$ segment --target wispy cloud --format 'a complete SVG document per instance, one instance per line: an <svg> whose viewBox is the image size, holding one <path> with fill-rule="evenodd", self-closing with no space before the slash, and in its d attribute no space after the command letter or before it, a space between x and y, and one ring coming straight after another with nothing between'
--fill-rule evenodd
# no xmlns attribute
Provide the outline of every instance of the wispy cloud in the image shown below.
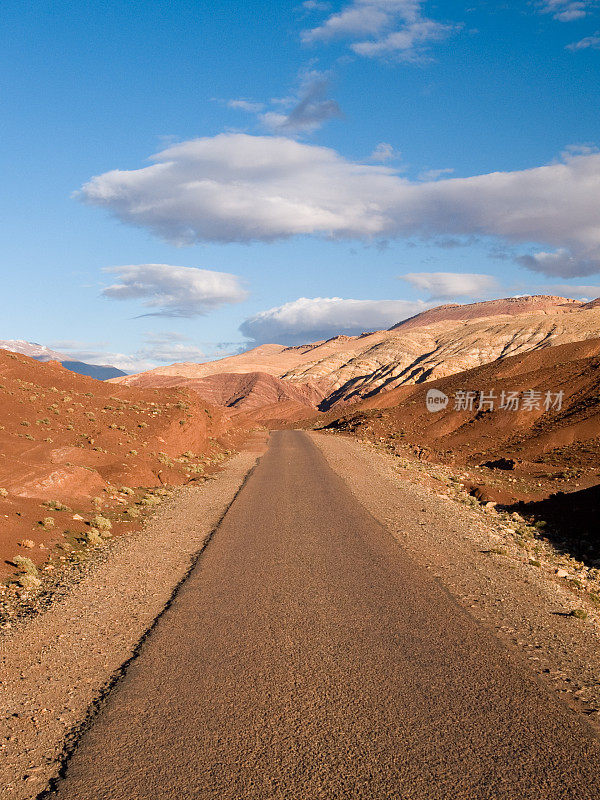
<svg viewBox="0 0 600 800"><path fill-rule="evenodd" d="M141 264L106 268L104 272L115 273L118 277L118 282L107 287L101 292L104 297L115 300L142 300L144 307L150 309L144 316L192 317L205 314L225 304L236 303L245 299L247 294L238 277L231 274L201 269L161 264Z"/></svg>
<svg viewBox="0 0 600 800"><path fill-rule="evenodd" d="M544 286L539 290L546 294L550 293L571 298L589 300L600 297L600 285L583 285L561 284L553 284Z"/></svg>
<svg viewBox="0 0 600 800"><path fill-rule="evenodd" d="M421 272L419 273L408 273L399 277L414 287L427 292L429 300L438 300L460 298L480 298L498 290L499 286L495 278L491 275L472 273L437 272Z"/></svg>
<svg viewBox="0 0 600 800"><path fill-rule="evenodd" d="M371 240L418 236L435 242L439 238L463 236L493 237L504 245L526 245L525 267L565 277L600 272L600 154L566 156L564 161L536 168L425 182L410 182L389 166L349 162L332 149L301 143L290 138L223 134L185 142L157 154L154 165L131 171L115 170L91 179L79 193L84 202L110 209L121 221L148 228L168 240L180 244L207 241L232 242L266 241L303 234ZM189 308L187 287L165 304L161 297L171 298L170 290L147 288L144 280L139 288L134 275L114 290L114 296L146 297L149 305L178 313ZM229 276L224 289L221 278L215 280L216 303L242 297L238 279ZM199 285L198 308L211 307L203 299L202 278ZM539 243L539 252L530 255L533 243Z"/></svg>
<svg viewBox="0 0 600 800"><path fill-rule="evenodd" d="M260 102L256 102L245 99L232 99L227 102L227 106L233 109L245 111L251 113L257 113L261 111L265 108L265 104Z"/></svg>
<svg viewBox="0 0 600 800"><path fill-rule="evenodd" d="M597 32L592 35L585 37L578 41L566 45L566 48L572 51L576 51L588 49L600 49L600 32Z"/></svg>
<svg viewBox="0 0 600 800"><path fill-rule="evenodd" d="M129 373L145 371L162 365L183 362L191 362L196 363L238 352L242 347L242 343L218 343L212 342L196 343L188 337L180 333L171 331L146 332L142 345L129 353L122 353L111 350L109 344L105 342L62 341L54 343L54 347L60 345L61 351L71 359L98 365L110 365Z"/></svg>
<svg viewBox="0 0 600 800"><path fill-rule="evenodd" d="M596 5L596 0L542 0L538 3L538 7L541 13L551 14L554 19L564 22L568 22L586 17L592 7Z"/></svg>
<svg viewBox="0 0 600 800"><path fill-rule="evenodd" d="M380 142L375 148L369 157L369 161L384 163L390 161L397 160L401 157L401 153L395 149L391 144L384 142Z"/></svg>
<svg viewBox="0 0 600 800"><path fill-rule="evenodd" d="M328 96L332 79L331 73L311 69L301 73L299 87L296 93L290 96L271 100L271 109L266 104L243 99L231 100L227 102L228 107L255 114L262 127L276 133L291 135L310 133L320 128L329 120L344 117L337 102Z"/></svg>
<svg viewBox="0 0 600 800"><path fill-rule="evenodd" d="M450 175L454 172L454 168L441 168L439 169L430 169L422 171L418 176L418 179L422 181L434 181L442 177Z"/></svg>
<svg viewBox="0 0 600 800"><path fill-rule="evenodd" d="M350 47L356 54L368 57L391 56L399 60L418 62L427 60L427 47L430 43L442 40L458 29L458 25L439 22L424 16L422 12L423 2L419 0L354 0L339 11L331 15L319 26L303 31L302 40L307 44L329 41L333 39L351 39Z"/></svg>
<svg viewBox="0 0 600 800"><path fill-rule="evenodd" d="M292 345L325 339L338 334L357 335L366 331L385 329L408 317L425 310L429 305L420 301L392 300L359 300L336 297L326 298L302 298L258 313L243 322L239 331L255 344L269 342Z"/></svg>
<svg viewBox="0 0 600 800"><path fill-rule="evenodd" d="M302 3L302 8L308 11L327 11L331 8L331 4L328 2L321 2L321 0L305 0Z"/></svg>
<svg viewBox="0 0 600 800"><path fill-rule="evenodd" d="M292 108L285 114L272 111L260 115L260 119L266 127L275 132L289 133L293 134L311 132L319 128L328 120L343 117L342 112L337 102L327 96L331 82L331 75L327 73L312 70L304 74L298 95Z"/></svg>

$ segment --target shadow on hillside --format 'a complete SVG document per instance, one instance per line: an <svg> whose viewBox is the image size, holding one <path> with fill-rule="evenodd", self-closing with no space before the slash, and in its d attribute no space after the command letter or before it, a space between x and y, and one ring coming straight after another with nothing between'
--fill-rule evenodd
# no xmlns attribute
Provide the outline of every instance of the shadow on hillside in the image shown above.
<svg viewBox="0 0 600 800"><path fill-rule="evenodd" d="M559 492L542 501L532 502L521 502L501 508L511 513L515 511L527 518L531 517L548 523L543 533L546 538L560 549L589 565L600 567L600 484L570 493Z"/></svg>

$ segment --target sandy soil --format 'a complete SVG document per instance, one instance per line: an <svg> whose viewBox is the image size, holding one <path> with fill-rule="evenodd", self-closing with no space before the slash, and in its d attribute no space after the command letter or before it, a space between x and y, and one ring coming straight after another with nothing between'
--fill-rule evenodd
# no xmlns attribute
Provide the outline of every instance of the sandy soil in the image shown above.
<svg viewBox="0 0 600 800"><path fill-rule="evenodd" d="M47 611L5 632L0 639L0 785L4 787L3 797L19 800L36 797L56 772L65 747L139 646L141 641L170 602L174 589L187 574L263 449L265 434L256 436L248 449L231 459L226 470L204 485L179 488L142 531L113 540L108 558Z"/></svg>
<svg viewBox="0 0 600 800"><path fill-rule="evenodd" d="M346 482L356 497L374 517L388 528L417 563L428 568L445 588L476 618L495 630L508 644L524 652L533 670L552 686L575 711L585 714L595 727L600 727L600 615L586 584L592 581L576 571L575 562L561 556L541 536L530 544L516 532L521 523L472 503L465 492L455 490L440 468L408 461L378 450L373 445L345 436L328 433L311 433L312 439L321 449L329 464ZM584 621L569 615L576 608L588 614Z"/></svg>

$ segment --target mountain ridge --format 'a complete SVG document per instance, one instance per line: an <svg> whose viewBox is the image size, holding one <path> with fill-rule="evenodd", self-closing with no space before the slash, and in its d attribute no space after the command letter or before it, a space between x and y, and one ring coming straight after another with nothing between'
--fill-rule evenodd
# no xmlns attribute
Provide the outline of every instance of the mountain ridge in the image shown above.
<svg viewBox="0 0 600 800"><path fill-rule="evenodd" d="M416 384L446 376L514 355L537 349L600 336L600 304L583 302L558 296L535 295L460 305L446 304L421 313L386 330L365 333L358 336L340 336L292 347L276 344L264 344L242 353L212 362L175 364L134 375L115 379L114 383L151 388L163 384L165 375L184 384L190 379L199 380L215 374L243 374L257 372L270 375L290 383L313 386L322 394L321 410L359 400L399 386Z"/></svg>

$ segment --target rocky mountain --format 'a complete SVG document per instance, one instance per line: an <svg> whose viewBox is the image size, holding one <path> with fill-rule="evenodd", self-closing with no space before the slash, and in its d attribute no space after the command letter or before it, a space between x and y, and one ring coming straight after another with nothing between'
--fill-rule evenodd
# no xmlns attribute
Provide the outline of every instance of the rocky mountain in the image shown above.
<svg viewBox="0 0 600 800"><path fill-rule="evenodd" d="M543 500L554 496L554 503L574 510L576 504L567 490L582 492L600 484L600 337L536 350L510 357L420 385L402 386L361 401L350 407L329 413L322 424L333 429L351 433L402 454L437 463L445 463L462 470L461 477L479 499L515 503L521 499ZM447 399L433 413L427 403L428 392ZM597 507L593 521L594 537L597 544ZM472 392L473 401L460 401Z"/></svg>
<svg viewBox="0 0 600 800"><path fill-rule="evenodd" d="M41 362L56 361L72 372L94 378L98 380L105 380L126 375L123 371L109 365L96 365L74 360L66 355L39 344L22 340L0 340L0 349L22 354Z"/></svg>
<svg viewBox="0 0 600 800"><path fill-rule="evenodd" d="M309 386L321 394L319 409L325 410L397 387L434 380L514 355L600 336L600 304L582 302L554 296L529 296L462 305L446 305L427 311L386 330L354 336L341 336L301 346L287 347L276 344L262 345L242 354L203 364L182 363L116 380L130 386L150 387L162 385L165 377L173 378L179 384L217 374L265 373L292 384Z"/></svg>

